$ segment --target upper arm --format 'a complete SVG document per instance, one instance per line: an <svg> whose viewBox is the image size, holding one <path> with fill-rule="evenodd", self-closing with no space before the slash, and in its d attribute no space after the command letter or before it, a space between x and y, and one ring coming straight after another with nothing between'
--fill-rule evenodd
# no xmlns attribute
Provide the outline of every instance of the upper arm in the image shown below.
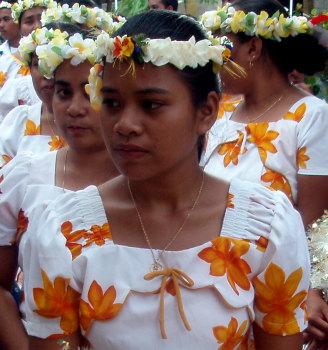
<svg viewBox="0 0 328 350"><path fill-rule="evenodd" d="M298 190L297 207L302 217L304 224L306 228L315 220L320 217L321 217L325 209L328 209L328 176L310 175L298 175Z"/></svg>
<svg viewBox="0 0 328 350"><path fill-rule="evenodd" d="M293 350L301 350L303 343L303 338L302 333L298 333L294 335L284 336L280 336L274 335L267 333L254 323L253 326L254 335L255 349L258 350L280 350L284 349Z"/></svg>
<svg viewBox="0 0 328 350"><path fill-rule="evenodd" d="M18 251L17 246L0 246L0 285L6 289L11 290L13 283L15 279L17 268L17 259Z"/></svg>

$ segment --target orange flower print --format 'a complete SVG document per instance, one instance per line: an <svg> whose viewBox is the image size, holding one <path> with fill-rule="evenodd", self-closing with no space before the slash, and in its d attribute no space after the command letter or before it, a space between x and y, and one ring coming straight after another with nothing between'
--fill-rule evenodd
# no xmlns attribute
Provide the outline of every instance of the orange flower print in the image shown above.
<svg viewBox="0 0 328 350"><path fill-rule="evenodd" d="M292 202L293 200L291 189L291 187L288 181L283 175L268 168L264 168L266 169L266 173L265 173L261 176L261 180L264 182L269 183L270 188L275 190L279 190L283 192L289 197Z"/></svg>
<svg viewBox="0 0 328 350"><path fill-rule="evenodd" d="M30 74L30 70L29 67L22 66L19 70L18 73L19 74L23 76L26 76Z"/></svg>
<svg viewBox="0 0 328 350"><path fill-rule="evenodd" d="M230 193L228 193L228 195L227 208L229 208L233 209L235 207L233 201L234 195Z"/></svg>
<svg viewBox="0 0 328 350"><path fill-rule="evenodd" d="M2 158L4 161L4 162L1 167L3 167L9 163L11 161L9 160L13 160L11 159L13 158L8 155L3 154L2 157Z"/></svg>
<svg viewBox="0 0 328 350"><path fill-rule="evenodd" d="M265 252L268 245L269 241L268 239L262 236L257 240L256 239L255 243L257 247L258 250L262 252Z"/></svg>
<svg viewBox="0 0 328 350"><path fill-rule="evenodd" d="M1 175L0 178L0 184L4 179L4 175ZM0 189L0 194L2 194L1 187Z"/></svg>
<svg viewBox="0 0 328 350"><path fill-rule="evenodd" d="M301 280L303 272L301 267L293 272L285 280L285 273L278 265L271 263L267 269L264 276L265 282L260 281L259 278L255 278L253 282L255 289L255 303L259 311L265 314L263 321L263 328L266 332L277 335L291 335L300 332L300 330L296 319L294 310L300 306L307 296L307 291L303 290L294 295L295 292Z"/></svg>
<svg viewBox="0 0 328 350"><path fill-rule="evenodd" d="M223 93L221 96L219 104L219 109L217 117L217 119L221 119L225 112L233 112L236 108L237 104L242 101L242 98L235 98L235 96Z"/></svg>
<svg viewBox="0 0 328 350"><path fill-rule="evenodd" d="M224 155L225 155L224 160L224 166L227 167L231 162L235 165L239 164L238 163L238 156L245 153L247 151L246 147L241 154L241 148L244 137L244 133L239 133L239 136L237 141L232 142L228 142L222 145L219 150L217 154Z"/></svg>
<svg viewBox="0 0 328 350"><path fill-rule="evenodd" d="M0 87L2 87L6 81L7 77L6 72L2 72L1 70L0 75Z"/></svg>
<svg viewBox="0 0 328 350"><path fill-rule="evenodd" d="M268 131L269 123L265 122L259 123L252 123L247 125L246 129L249 135L248 141L253 143L257 145L262 162L265 163L267 156L267 152L276 153L277 151L276 147L270 142L274 140L279 136L278 132L271 130Z"/></svg>
<svg viewBox="0 0 328 350"><path fill-rule="evenodd" d="M51 135L51 141L49 142L48 143L50 147L50 151L52 151L57 150L66 146L67 146L67 144L64 139L60 136Z"/></svg>
<svg viewBox="0 0 328 350"><path fill-rule="evenodd" d="M21 209L20 209L18 214L17 227L15 242L18 242L21 236L27 229L29 221L27 217L25 215L23 210Z"/></svg>
<svg viewBox="0 0 328 350"><path fill-rule="evenodd" d="M84 238L87 232L86 230L79 230L73 231L73 226L71 222L67 221L61 225L61 231L64 236L65 236L66 240L66 246L70 251L72 255L72 257L73 261L77 256L81 254L82 248L82 244L79 244L75 242L78 241L82 238Z"/></svg>
<svg viewBox="0 0 328 350"><path fill-rule="evenodd" d="M83 300L81 300L80 307L80 320L83 330L87 331L91 325L94 320L100 321L104 321L109 320L117 316L121 309L123 304L120 303L114 304L116 297L116 290L114 286L111 286L103 293L101 286L95 281L93 281L88 292L88 297L90 304Z"/></svg>
<svg viewBox="0 0 328 350"><path fill-rule="evenodd" d="M24 135L40 135L40 125L37 126L32 120L27 119L25 127Z"/></svg>
<svg viewBox="0 0 328 350"><path fill-rule="evenodd" d="M42 279L44 288L33 288L33 294L34 300L37 307L38 308L32 311L45 318L55 318L60 317L60 327L66 336L78 330L79 326L79 321L78 312L79 308L80 294L69 286L69 280L62 277L56 277L53 283L50 280L45 272L41 270Z"/></svg>
<svg viewBox="0 0 328 350"><path fill-rule="evenodd" d="M306 155L307 147L306 148L305 146L299 149L298 148L297 155L297 161L298 169L303 168L301 169L305 169L307 168L306 161L307 161L311 158L310 157Z"/></svg>
<svg viewBox="0 0 328 350"><path fill-rule="evenodd" d="M245 260L241 259L241 256L247 253L250 246L249 242L223 237L219 237L212 240L212 247L206 248L199 253L198 256L205 261L211 264L210 267L210 274L214 276L222 276L226 274L229 283L235 292L235 293L239 295L236 285L245 290L249 290L250 286L250 282L247 276L252 270Z"/></svg>
<svg viewBox="0 0 328 350"><path fill-rule="evenodd" d="M99 246L104 245L106 239L112 240L112 236L109 225L110 224L106 223L101 226L97 225L93 225L90 230L92 232L88 232L86 244L85 243L84 247L87 247L94 243L95 244Z"/></svg>
<svg viewBox="0 0 328 350"><path fill-rule="evenodd" d="M307 104L303 103L296 109L294 113L289 111L289 112L285 113L287 114L283 117L283 119L297 121L295 122L300 122L304 116L304 115L306 111L306 105Z"/></svg>
<svg viewBox="0 0 328 350"><path fill-rule="evenodd" d="M213 328L213 333L219 344L223 344L217 350L246 350L249 349L242 344L244 337L244 333L246 329L248 322L245 320L238 329L238 322L236 318L232 317L229 323L228 327L221 326L217 326Z"/></svg>

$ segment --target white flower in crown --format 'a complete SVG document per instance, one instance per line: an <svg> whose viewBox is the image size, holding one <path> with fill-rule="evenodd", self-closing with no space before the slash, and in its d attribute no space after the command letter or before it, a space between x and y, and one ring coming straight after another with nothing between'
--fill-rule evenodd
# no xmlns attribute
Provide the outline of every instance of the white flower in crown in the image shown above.
<svg viewBox="0 0 328 350"><path fill-rule="evenodd" d="M42 12L41 17L41 22L43 26L51 22L59 22L63 16L62 8L59 4L58 6L50 8Z"/></svg>
<svg viewBox="0 0 328 350"><path fill-rule="evenodd" d="M221 21L221 17L219 16L218 15L216 10L212 10L214 11L208 11L204 13L201 17L200 21L203 26L207 29L207 28L211 28L211 30L215 31L220 28L222 22Z"/></svg>
<svg viewBox="0 0 328 350"><path fill-rule="evenodd" d="M88 13L87 8L83 5L80 6L78 3L76 3L71 7L70 12L70 17L72 18L73 24L74 22L78 23L83 24L86 22L86 18Z"/></svg>
<svg viewBox="0 0 328 350"><path fill-rule="evenodd" d="M17 2L13 4L11 8L12 10L12 16L15 22L18 23L18 21L22 13L34 7L38 6L46 8L52 8L57 7L57 3L53 0L18 0Z"/></svg>
<svg viewBox="0 0 328 350"><path fill-rule="evenodd" d="M12 5L11 3L5 1L1 1L3 2L0 2L0 9L5 9L3 8L11 9Z"/></svg>
<svg viewBox="0 0 328 350"><path fill-rule="evenodd" d="M39 70L42 75L49 79L53 78L53 73L56 69L63 61L64 59L61 52L61 48L57 46L52 42L51 42L46 45L37 46L36 51L36 53L39 59Z"/></svg>
<svg viewBox="0 0 328 350"><path fill-rule="evenodd" d="M95 43L96 45L94 52L96 62L100 62L105 56L107 62L113 62L115 57L113 53L114 49L114 39L110 38L110 36L107 32L103 31L97 36Z"/></svg>
<svg viewBox="0 0 328 350"><path fill-rule="evenodd" d="M77 33L69 38L68 45L65 45L62 49L62 54L65 59L71 58L71 65L77 65L87 60L92 64L95 62L94 54L95 44L94 40L90 39L84 39L80 33Z"/></svg>
<svg viewBox="0 0 328 350"><path fill-rule="evenodd" d="M102 102L101 89L103 85L103 83L102 79L100 75L103 70L103 66L100 64L96 64L90 69L90 74L88 78L88 84L86 84L85 89L90 98L91 106L97 111L99 111L101 107Z"/></svg>

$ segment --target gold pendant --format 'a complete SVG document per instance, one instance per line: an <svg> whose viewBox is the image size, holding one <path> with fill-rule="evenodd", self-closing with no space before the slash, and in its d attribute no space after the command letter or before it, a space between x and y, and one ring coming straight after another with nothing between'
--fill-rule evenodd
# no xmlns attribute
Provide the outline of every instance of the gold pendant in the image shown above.
<svg viewBox="0 0 328 350"><path fill-rule="evenodd" d="M163 265L157 261L154 261L150 266L150 271L153 272L163 270Z"/></svg>

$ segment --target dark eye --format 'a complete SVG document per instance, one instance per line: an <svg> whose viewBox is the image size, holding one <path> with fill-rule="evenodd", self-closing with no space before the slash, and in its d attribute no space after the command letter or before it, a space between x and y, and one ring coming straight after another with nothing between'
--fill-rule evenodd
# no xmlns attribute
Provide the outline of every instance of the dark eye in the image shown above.
<svg viewBox="0 0 328 350"><path fill-rule="evenodd" d="M68 97L68 95L69 97L71 93L69 89L61 88L57 89L56 88L55 93L56 95L63 99Z"/></svg>
<svg viewBox="0 0 328 350"><path fill-rule="evenodd" d="M108 108L114 108L112 109L119 108L120 104L119 101L115 100L116 99L105 98L103 101L103 105L104 105Z"/></svg>
<svg viewBox="0 0 328 350"><path fill-rule="evenodd" d="M142 106L144 109L153 110L160 108L160 107L164 104L159 102L148 100L142 102Z"/></svg>

